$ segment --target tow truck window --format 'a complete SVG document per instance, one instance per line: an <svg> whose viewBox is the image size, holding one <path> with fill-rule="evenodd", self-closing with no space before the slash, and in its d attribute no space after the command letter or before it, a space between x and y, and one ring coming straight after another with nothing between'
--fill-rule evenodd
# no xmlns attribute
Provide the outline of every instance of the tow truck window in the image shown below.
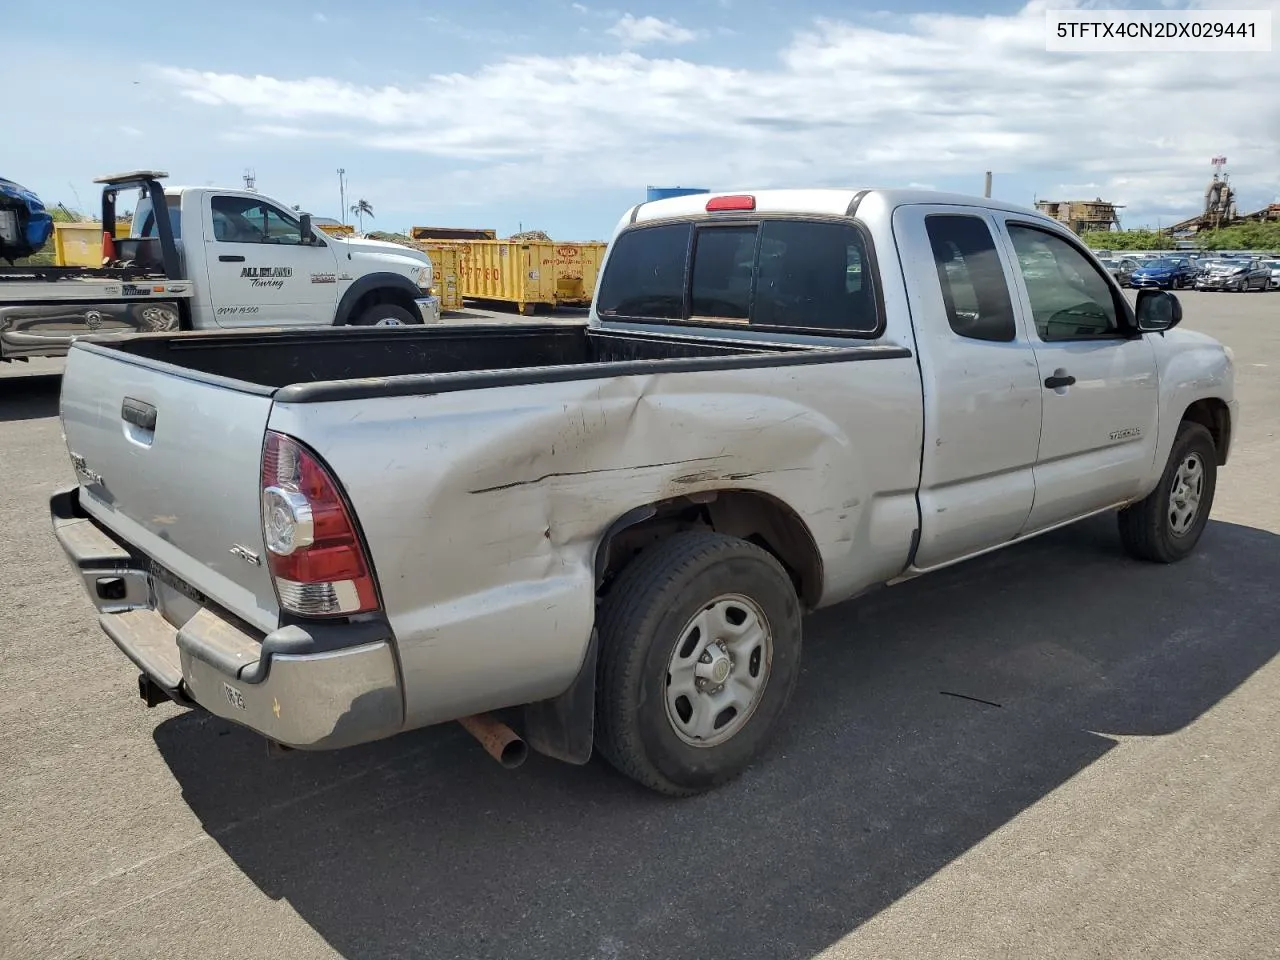
<svg viewBox="0 0 1280 960"><path fill-rule="evenodd" d="M211 203L215 240L223 242L297 245L302 243L300 222L267 203L244 197L217 196L212 198Z"/></svg>
<svg viewBox="0 0 1280 960"><path fill-rule="evenodd" d="M154 212L149 203L145 207L145 212L139 211L143 216L141 230L138 235L143 238L155 238L159 236ZM174 240L181 239L180 202L175 198L167 202L167 208Z"/></svg>
<svg viewBox="0 0 1280 960"><path fill-rule="evenodd" d="M960 336L971 339L999 342L1013 341L1017 333L1008 286L990 230L982 219L967 215L929 215L925 220L941 290L951 329Z"/></svg>

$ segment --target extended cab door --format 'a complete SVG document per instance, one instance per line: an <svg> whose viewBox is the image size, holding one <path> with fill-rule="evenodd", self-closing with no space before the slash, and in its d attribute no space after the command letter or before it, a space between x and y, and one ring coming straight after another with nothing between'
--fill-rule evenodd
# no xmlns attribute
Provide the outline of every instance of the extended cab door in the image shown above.
<svg viewBox="0 0 1280 960"><path fill-rule="evenodd" d="M1011 294L1012 266L1002 253L997 224L985 210L964 206L906 205L895 210L893 228L901 256L920 359L925 402L925 429L920 488L921 530L914 566L924 570L1016 538L1032 509L1035 493L1034 471L1041 426L1041 385L1029 331L1019 300Z"/></svg>
<svg viewBox="0 0 1280 960"><path fill-rule="evenodd" d="M216 322L222 326L310 324L332 324L337 304L336 258L332 249L319 233L309 245L302 242L300 220L263 198L250 194L206 193L203 214L209 293Z"/></svg>
<svg viewBox="0 0 1280 960"><path fill-rule="evenodd" d="M1035 472L1036 499L1023 531L1028 533L1083 516L1138 495L1154 461L1158 422L1158 376L1154 347L1133 328L1132 314L1115 282L1094 264L1078 243L1045 226L1007 217L1002 225L1006 244L1018 263L1018 294L1031 318L1043 400L1043 423Z"/></svg>

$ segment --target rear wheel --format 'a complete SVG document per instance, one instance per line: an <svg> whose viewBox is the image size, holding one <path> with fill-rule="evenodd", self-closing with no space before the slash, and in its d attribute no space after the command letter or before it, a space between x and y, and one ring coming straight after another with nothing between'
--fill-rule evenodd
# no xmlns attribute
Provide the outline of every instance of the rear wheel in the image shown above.
<svg viewBox="0 0 1280 960"><path fill-rule="evenodd" d="M371 326L393 326L419 324L422 320L403 307L389 303L379 303L367 307L354 319L350 321L350 325Z"/></svg>
<svg viewBox="0 0 1280 960"><path fill-rule="evenodd" d="M1180 426L1165 469L1157 488L1143 500L1119 512L1119 530L1125 550L1135 558L1154 562L1169 563L1181 560L1193 552L1208 520L1216 488L1217 451L1210 433L1203 425L1184 421Z"/></svg>
<svg viewBox="0 0 1280 960"><path fill-rule="evenodd" d="M597 688L596 745L604 757L621 772L649 788L671 796L687 796L711 789L736 777L762 753L789 698L799 672L801 634L799 601L789 576L773 556L749 542L713 533L680 533L646 550L624 569L604 599L600 614L601 665Z"/></svg>

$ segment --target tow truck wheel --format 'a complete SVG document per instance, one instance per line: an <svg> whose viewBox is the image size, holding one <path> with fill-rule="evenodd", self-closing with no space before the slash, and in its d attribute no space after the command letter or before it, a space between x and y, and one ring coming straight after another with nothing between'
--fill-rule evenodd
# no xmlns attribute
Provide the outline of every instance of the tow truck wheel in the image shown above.
<svg viewBox="0 0 1280 960"><path fill-rule="evenodd" d="M394 326L418 324L422 322L420 317L415 317L409 310L394 304L382 303L373 305L367 308L355 319L351 321L351 325L372 326Z"/></svg>
<svg viewBox="0 0 1280 960"><path fill-rule="evenodd" d="M602 601L599 617L601 647L596 706L596 745L604 757L622 773L655 791L671 796L688 796L714 788L736 777L764 751L798 677L801 645L800 607L794 585L782 565L768 552L744 540L708 532L679 533L645 550L623 570Z"/></svg>

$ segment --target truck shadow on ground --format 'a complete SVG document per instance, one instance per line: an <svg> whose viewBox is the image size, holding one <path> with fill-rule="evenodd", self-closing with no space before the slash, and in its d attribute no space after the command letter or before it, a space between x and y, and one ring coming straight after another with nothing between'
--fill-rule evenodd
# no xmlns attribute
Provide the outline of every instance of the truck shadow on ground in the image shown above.
<svg viewBox="0 0 1280 960"><path fill-rule="evenodd" d="M9 375L0 377L0 422L6 422L57 417L62 373L50 373ZM0 372L4 372L4 365L0 365Z"/></svg>
<svg viewBox="0 0 1280 960"><path fill-rule="evenodd" d="M157 727L156 742L205 829L264 894L284 900L344 957L809 957L857 927L1116 746L1108 735L1161 735L1180 730L1231 692L1280 650L1270 597L1280 574L1280 537L1253 528L1212 522L1197 556L1168 568L1126 560L1108 516L822 612L807 621L806 666L785 724L769 756L739 781L712 795L676 802L649 795L597 762L578 769L535 757L513 774L497 766L455 725L417 732L345 753L269 760L259 739L220 721L185 715Z"/></svg>

